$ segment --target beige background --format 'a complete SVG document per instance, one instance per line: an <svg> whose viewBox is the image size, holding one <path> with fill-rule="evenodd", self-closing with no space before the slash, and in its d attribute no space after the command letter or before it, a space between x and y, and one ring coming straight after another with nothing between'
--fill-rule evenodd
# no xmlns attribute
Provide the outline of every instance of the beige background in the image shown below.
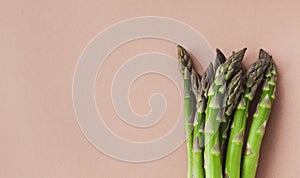
<svg viewBox="0 0 300 178"><path fill-rule="evenodd" d="M300 52L299 48L300 34L300 0L282 1L277 0L249 1L228 0L224 1L211 1L191 0L187 2L175 0L130 0L106 1L63 0L41 1L33 0L21 1L13 0L7 1L1 0L0 5L0 99L0 119L0 177L7 178L63 178L67 177L78 178L86 177L121 178L186 177L186 149L184 145L167 157L156 161L140 164L125 163L108 157L98 151L85 139L76 121L72 106L72 77L78 57L88 42L98 33L118 21L133 17L148 15L171 17L191 25L205 36L213 48L220 47L228 55L234 50L247 46L249 50L245 60L247 66L255 60L259 49L263 47L275 57L279 72L278 95L264 141L258 174L258 178L299 178L299 126L300 122L297 114L300 95L298 91L300 73L298 69ZM148 113L147 100L150 93L160 90L172 102L168 103L167 114L159 124L147 130L129 127L118 119L111 106L109 95L110 79L114 71L129 58L141 52L160 51L176 57L176 51L173 44L157 40L138 40L123 46L110 56L106 63L104 69L100 71L96 84L98 106L104 113L106 121L113 131L125 138L133 140L151 140L167 132L175 123L174 118L178 116L179 100L178 91L170 81L160 76L150 75L139 80L132 86L131 95L133 107L140 113ZM135 98L137 90L143 90L139 99ZM107 69L112 65L112 70Z"/></svg>

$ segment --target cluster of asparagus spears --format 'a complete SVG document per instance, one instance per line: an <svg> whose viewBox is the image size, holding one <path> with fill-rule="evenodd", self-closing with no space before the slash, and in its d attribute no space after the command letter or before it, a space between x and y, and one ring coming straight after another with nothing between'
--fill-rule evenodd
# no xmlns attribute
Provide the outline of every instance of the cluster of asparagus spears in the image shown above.
<svg viewBox="0 0 300 178"><path fill-rule="evenodd" d="M246 72L242 65L242 60L246 52L246 48L232 54L227 60L224 54L217 48L216 55L215 63L209 65L202 76L194 70L192 61L189 54L183 47L178 45L178 49L179 71L182 73L184 81L184 117L187 139L188 169L188 178L241 178L254 178L256 173L260 149L263 137L275 95L277 75L276 70L272 56L261 48L258 59ZM245 138L246 127L249 116L249 105L256 105L256 111L253 115L253 119L249 131L248 137ZM251 102L257 94L260 98L258 103Z"/></svg>

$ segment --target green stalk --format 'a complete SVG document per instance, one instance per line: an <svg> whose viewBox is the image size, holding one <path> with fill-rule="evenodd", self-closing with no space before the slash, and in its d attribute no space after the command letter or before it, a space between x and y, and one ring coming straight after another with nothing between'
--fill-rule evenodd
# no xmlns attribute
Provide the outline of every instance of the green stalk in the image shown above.
<svg viewBox="0 0 300 178"><path fill-rule="evenodd" d="M230 58L217 68L214 81L209 89L208 96L208 102L206 110L205 121L205 127L204 131L205 145L204 157L205 163L205 171L206 177L211 178L222 178L222 167L220 154L219 133L219 127L224 110L222 109L223 105L223 101L227 83L231 80L234 75L241 69L241 62L245 53L246 49L243 49L229 57Z"/></svg>
<svg viewBox="0 0 300 178"><path fill-rule="evenodd" d="M191 121L192 112L192 101L190 89L190 72L185 67L184 78L184 86L185 90L184 97L184 117L185 125L187 140L188 166L188 178L192 178L193 176L193 157L192 153L193 143L193 139L192 135L193 131L193 125Z"/></svg>
<svg viewBox="0 0 300 178"><path fill-rule="evenodd" d="M233 122L231 126L230 136L229 138L227 150L225 170L225 177L234 178L240 178L241 157L242 153L243 143L246 125L247 120L248 116L248 111L250 103L253 99L255 95L257 89L263 78L264 73L269 64L270 59L261 58L263 59L258 59L257 63L252 64L246 74L246 82L244 88L244 92L243 96L239 102L236 111L234 115Z"/></svg>
<svg viewBox="0 0 300 178"><path fill-rule="evenodd" d="M189 178L193 178L193 156L192 152L193 146L193 127L195 108L195 97L192 91L191 84L191 78L192 62L186 50L182 47L178 45L177 47L178 49L179 70L183 75L184 85L184 115L185 129L187 140L187 146L188 166L188 170L187 177Z"/></svg>
<svg viewBox="0 0 300 178"><path fill-rule="evenodd" d="M204 132L205 138L205 149L204 153L205 165L205 171L206 177L211 178L221 178L222 176L222 168L220 156L219 138L219 134L215 134L217 133L217 127L219 124L219 120L218 122L217 118L219 114L220 106L220 104L219 104L221 100L217 99L220 98L220 94L216 94L211 92L208 95L210 101L208 105L205 123L205 128Z"/></svg>
<svg viewBox="0 0 300 178"><path fill-rule="evenodd" d="M195 114L194 125L194 131L193 136L194 142L193 149L194 171L194 178L205 178L204 165L204 154L203 156L204 150L203 148L204 144L204 139L203 134L204 128L205 110L207 99L207 91L210 84L208 79L212 76L208 76L213 73L213 67L211 63L206 70L202 78L200 80L200 77L197 73L192 71L192 84L193 91L196 97L197 103L197 113Z"/></svg>
<svg viewBox="0 0 300 178"><path fill-rule="evenodd" d="M262 141L265 132L266 126L271 110L272 104L275 98L275 94L277 77L275 66L273 61L271 59L270 65L267 71L264 79L265 79L263 87L261 96L255 113L253 116L253 120L250 128L249 133L247 140L247 144L245 152L243 157L242 172L242 178L254 178L256 174L257 167L259 158L259 154ZM271 58L266 52L266 54Z"/></svg>
<svg viewBox="0 0 300 178"><path fill-rule="evenodd" d="M194 132L193 136L194 142L193 150L194 170L194 178L205 178L204 163L204 132L205 116L205 112L207 100L207 92L209 87L212 83L214 79L215 75L215 70L222 64L226 61L226 59L223 53L218 49L216 51L216 55L215 64L213 65L210 63L206 70L201 79L200 78L200 77L197 73L192 71L192 85L193 91L196 97L197 103L197 113L195 114L194 125Z"/></svg>
<svg viewBox="0 0 300 178"><path fill-rule="evenodd" d="M201 146L202 133L200 127L202 127L203 121L202 113L199 109L199 105L201 105L204 99L205 99L202 94L201 90L202 86L201 80L204 80L204 78L201 79L197 72L196 73L193 69L192 72L191 76L192 80L192 88L197 101L197 111L195 114L194 124L193 137L193 178L204 178L203 161L203 150Z"/></svg>

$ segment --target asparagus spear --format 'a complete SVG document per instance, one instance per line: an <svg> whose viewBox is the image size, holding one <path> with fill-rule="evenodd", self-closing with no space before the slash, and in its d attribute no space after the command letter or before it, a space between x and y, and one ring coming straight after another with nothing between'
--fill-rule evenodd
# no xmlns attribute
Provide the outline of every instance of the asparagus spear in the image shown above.
<svg viewBox="0 0 300 178"><path fill-rule="evenodd" d="M214 81L210 87L208 93L208 102L206 110L205 125L204 133L205 141L205 149L204 153L205 165L205 171L206 177L211 178L222 178L222 166L221 162L220 153L219 134L218 129L222 116L223 110L221 108L223 104L223 99L227 84L231 79L241 68L241 62L245 53L246 48L241 50L229 57L223 64L219 66L216 72Z"/></svg>
<svg viewBox="0 0 300 178"><path fill-rule="evenodd" d="M246 124L248 116L248 111L250 103L253 99L257 89L263 78L264 73L269 64L270 59L260 58L256 63L252 64L246 74L246 82L244 88L244 92L243 96L240 100L235 113L231 127L230 135L227 150L225 170L225 177L236 178L240 178L240 165L241 161L242 149L244 137Z"/></svg>
<svg viewBox="0 0 300 178"><path fill-rule="evenodd" d="M220 132L220 142L221 148L220 146L221 152L221 159L223 165L225 163L226 149L228 138L228 134L231 121L231 116L237 105L239 101L241 94L242 94L243 80L242 81L243 73L241 69L232 79L229 84L228 87L225 98L226 98L225 109L225 113L224 118L221 119Z"/></svg>
<svg viewBox="0 0 300 178"><path fill-rule="evenodd" d="M192 63L191 59L186 50L182 47L178 45L177 47L178 51L179 69L179 71L183 74L184 82L184 116L185 128L187 139L187 145L188 165L188 171L187 176L188 178L192 178L193 176L193 157L192 153L193 143L193 134L192 136L193 130L193 124L195 109L195 97L192 91L191 84L191 76L190 74L192 70Z"/></svg>
<svg viewBox="0 0 300 178"><path fill-rule="evenodd" d="M209 78L210 78L209 74L213 73L213 67L211 63L206 70L202 78L200 79L199 75L196 73L192 71L192 75L193 91L196 97L197 103L196 107L197 109L197 113L195 114L194 125L194 132L193 137L194 141L193 150L194 172L194 178L203 178L205 177L204 168L203 147L204 143L203 132L204 126L205 110L207 98L207 91L210 84Z"/></svg>
<svg viewBox="0 0 300 178"><path fill-rule="evenodd" d="M257 107L256 112L253 117L253 121L252 121L248 136L246 149L243 157L242 170L242 178L254 178L256 173L257 165L258 162L260 149L266 126L271 110L272 103L275 98L276 84L277 78L276 69L273 60L271 60L270 64L264 77L264 82L260 99ZM259 57L270 58L272 57L261 49L261 51L262 55Z"/></svg>
<svg viewBox="0 0 300 178"><path fill-rule="evenodd" d="M196 98L197 103L196 105L197 111L195 114L194 122L193 139L193 159L194 163L193 168L194 168L193 177L196 178L204 178L203 161L203 150L201 145L202 137L202 132L200 131L200 127L202 127L203 121L203 119L201 109L202 105L205 101L205 89L207 84L205 82L201 82L202 80L204 81L205 76L201 79L198 73L196 73L193 69L192 72L192 86L194 94Z"/></svg>
<svg viewBox="0 0 300 178"><path fill-rule="evenodd" d="M192 81L193 91L197 101L196 107L197 113L195 114L193 135L194 143L193 149L194 171L194 178L203 178L205 177L204 166L204 154L203 156L204 150L204 136L203 134L204 130L204 126L205 112L207 100L207 92L209 87L213 81L215 76L215 71L218 67L220 65L225 62L226 59L222 52L218 49L216 51L217 53L214 66L213 66L211 62L204 73L202 78L195 72L192 69Z"/></svg>

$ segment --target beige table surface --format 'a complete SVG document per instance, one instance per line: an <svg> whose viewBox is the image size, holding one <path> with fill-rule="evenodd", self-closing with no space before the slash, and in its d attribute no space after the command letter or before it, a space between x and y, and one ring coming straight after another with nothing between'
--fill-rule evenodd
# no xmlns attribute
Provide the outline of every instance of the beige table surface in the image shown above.
<svg viewBox="0 0 300 178"><path fill-rule="evenodd" d="M72 81L76 62L87 43L98 33L118 21L141 16L162 16L177 19L193 27L207 39L213 48L219 47L228 55L234 50L247 46L248 50L245 60L246 66L255 61L259 48L263 47L273 55L279 70L278 94L264 140L258 173L258 178L297 178L299 174L299 148L300 144L299 133L300 121L298 116L300 97L299 86L300 42L300 1L295 0L281 1L277 0L249 1L230 0L226 1L210 1L192 0L188 1L168 0L130 0L108 1L60 0L42 1L32 0L22 1L13 0L7 1L1 0L0 5L0 108L0 177L7 178L97 178L153 178L186 177L186 149L184 145L168 156L152 162L137 164L122 162L106 156L93 147L83 135L76 121L72 105ZM96 81L96 95L98 106L102 111L110 128L120 136L133 140L151 140L167 132L175 123L173 117L177 118L180 98L174 85L166 79L155 75L149 75L136 81L132 87L131 100L133 107L140 113L148 113L147 100L152 91L161 91L167 99L174 99L168 104L167 113L161 122L152 128L146 129L133 128L120 121L113 110L109 94L110 79L115 69L127 59L139 53L151 51L159 51L176 57L175 45L164 41L147 39L134 41L123 46L109 57ZM142 88L143 92L139 94L139 98L135 97L136 91ZM110 71L108 66L114 66Z"/></svg>

